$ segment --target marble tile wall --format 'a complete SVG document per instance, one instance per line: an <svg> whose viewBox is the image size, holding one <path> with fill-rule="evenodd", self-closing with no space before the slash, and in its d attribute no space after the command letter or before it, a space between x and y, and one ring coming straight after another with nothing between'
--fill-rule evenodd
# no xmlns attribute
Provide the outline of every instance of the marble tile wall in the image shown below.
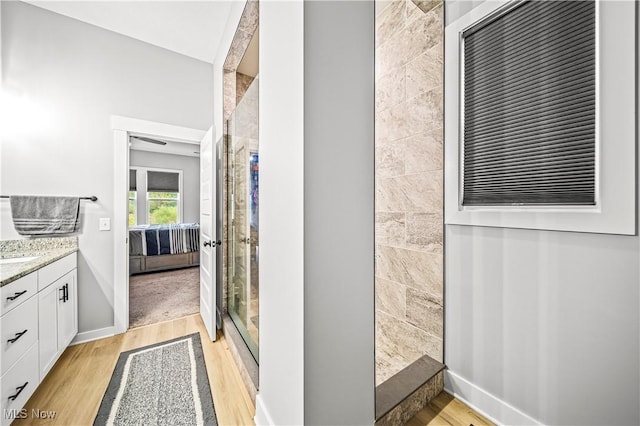
<svg viewBox="0 0 640 426"><path fill-rule="evenodd" d="M236 81L235 86L236 84L236 105L240 103L240 101L255 78L238 72L236 72Z"/></svg>
<svg viewBox="0 0 640 426"><path fill-rule="evenodd" d="M376 275L376 381L378 385L425 354L441 362L443 358L443 79L443 6L441 1L413 0L376 0Z"/></svg>

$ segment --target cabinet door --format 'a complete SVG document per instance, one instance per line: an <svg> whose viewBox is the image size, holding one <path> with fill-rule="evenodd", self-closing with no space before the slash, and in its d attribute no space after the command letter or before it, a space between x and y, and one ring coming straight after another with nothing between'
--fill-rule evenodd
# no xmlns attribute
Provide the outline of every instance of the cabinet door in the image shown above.
<svg viewBox="0 0 640 426"><path fill-rule="evenodd" d="M38 346L35 342L27 351L22 358L15 363L2 377L0 381L0 425L7 426L17 417L21 414L21 410L40 382L38 370Z"/></svg>
<svg viewBox="0 0 640 426"><path fill-rule="evenodd" d="M58 299L58 351L62 353L77 333L77 297L76 293L77 269L75 269L66 275L57 283L57 287L62 287L64 297Z"/></svg>
<svg viewBox="0 0 640 426"><path fill-rule="evenodd" d="M37 341L38 333L38 301L37 297L31 297L30 299L2 317L0 321L0 331L1 341L0 350L0 374L5 374L10 367L20 358L25 354L27 350Z"/></svg>
<svg viewBox="0 0 640 426"><path fill-rule="evenodd" d="M39 326L39 353L40 375L40 380L43 379L57 359L58 345L57 309L59 301L58 299L62 297L62 292L60 286L56 285L52 285L47 288L38 294L39 302L38 310L39 314L38 322Z"/></svg>

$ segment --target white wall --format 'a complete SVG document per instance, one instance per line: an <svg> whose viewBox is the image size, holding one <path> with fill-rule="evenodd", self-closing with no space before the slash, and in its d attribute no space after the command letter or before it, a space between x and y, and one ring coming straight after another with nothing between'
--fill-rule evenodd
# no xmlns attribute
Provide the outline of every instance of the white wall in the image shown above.
<svg viewBox="0 0 640 426"><path fill-rule="evenodd" d="M260 269L259 273L260 291L260 385L256 403L256 424L261 425L304 425L304 167L304 98L303 94L304 56L303 48L304 32L304 8L302 0L286 1L263 1L260 5L260 92L259 96L260 124Z"/></svg>
<svg viewBox="0 0 640 426"><path fill-rule="evenodd" d="M110 115L126 116L205 130L212 124L212 69L211 65L23 3L2 1L2 44L3 90L19 94L41 108L42 116L51 120L37 119L33 111L29 111L28 126L22 126L17 134L3 139L1 148L2 182L1 193L9 194L96 195L100 200L95 203L82 201L81 214L83 223L79 237L79 331L83 332L113 326L113 236L111 232L98 232L99 217L113 217L113 138L110 126ZM8 203L0 201L0 239L18 238L11 223Z"/></svg>
<svg viewBox="0 0 640 426"><path fill-rule="evenodd" d="M200 185L200 162L199 157L194 157L151 152L134 150L130 150L130 166L134 166L165 169L182 170L182 175L183 183L181 196L183 205L182 215L180 221L183 223L199 223ZM144 210L145 193L138 193L138 224L146 223L147 214ZM145 222L141 222L141 218L145 218Z"/></svg>
<svg viewBox="0 0 640 426"><path fill-rule="evenodd" d="M449 369L447 387L502 423L509 424L536 421L546 424L615 425L640 424L640 237L563 232L523 230L448 225L446 231L445 362ZM450 21L473 5L466 2L447 3L447 16Z"/></svg>

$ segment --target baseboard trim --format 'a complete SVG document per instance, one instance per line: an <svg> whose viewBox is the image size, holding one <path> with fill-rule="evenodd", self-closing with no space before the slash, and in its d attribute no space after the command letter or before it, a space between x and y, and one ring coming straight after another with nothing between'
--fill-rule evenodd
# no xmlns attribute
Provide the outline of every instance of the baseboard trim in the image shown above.
<svg viewBox="0 0 640 426"><path fill-rule="evenodd" d="M523 412L467 380L454 372L450 370L445 370L445 380L444 389L449 393L466 404L479 413L483 415L496 424L513 425L541 425L543 424Z"/></svg>
<svg viewBox="0 0 640 426"><path fill-rule="evenodd" d="M111 337L115 335L115 327L113 326L103 328L79 333L78 333L71 342L70 345L71 346L96 340L104 338Z"/></svg>
<svg viewBox="0 0 640 426"><path fill-rule="evenodd" d="M268 412L265 406L260 394L258 393L256 397L256 413L254 417L254 421L257 426L268 426L276 424L271 417Z"/></svg>

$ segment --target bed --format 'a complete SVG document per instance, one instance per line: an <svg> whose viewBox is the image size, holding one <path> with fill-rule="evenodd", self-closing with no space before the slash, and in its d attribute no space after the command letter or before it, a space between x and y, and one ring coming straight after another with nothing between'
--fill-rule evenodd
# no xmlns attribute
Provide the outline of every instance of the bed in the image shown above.
<svg viewBox="0 0 640 426"><path fill-rule="evenodd" d="M199 265L199 223L183 223L181 224L159 225L140 225L129 228L129 271L130 275L142 273L169 270Z"/></svg>

